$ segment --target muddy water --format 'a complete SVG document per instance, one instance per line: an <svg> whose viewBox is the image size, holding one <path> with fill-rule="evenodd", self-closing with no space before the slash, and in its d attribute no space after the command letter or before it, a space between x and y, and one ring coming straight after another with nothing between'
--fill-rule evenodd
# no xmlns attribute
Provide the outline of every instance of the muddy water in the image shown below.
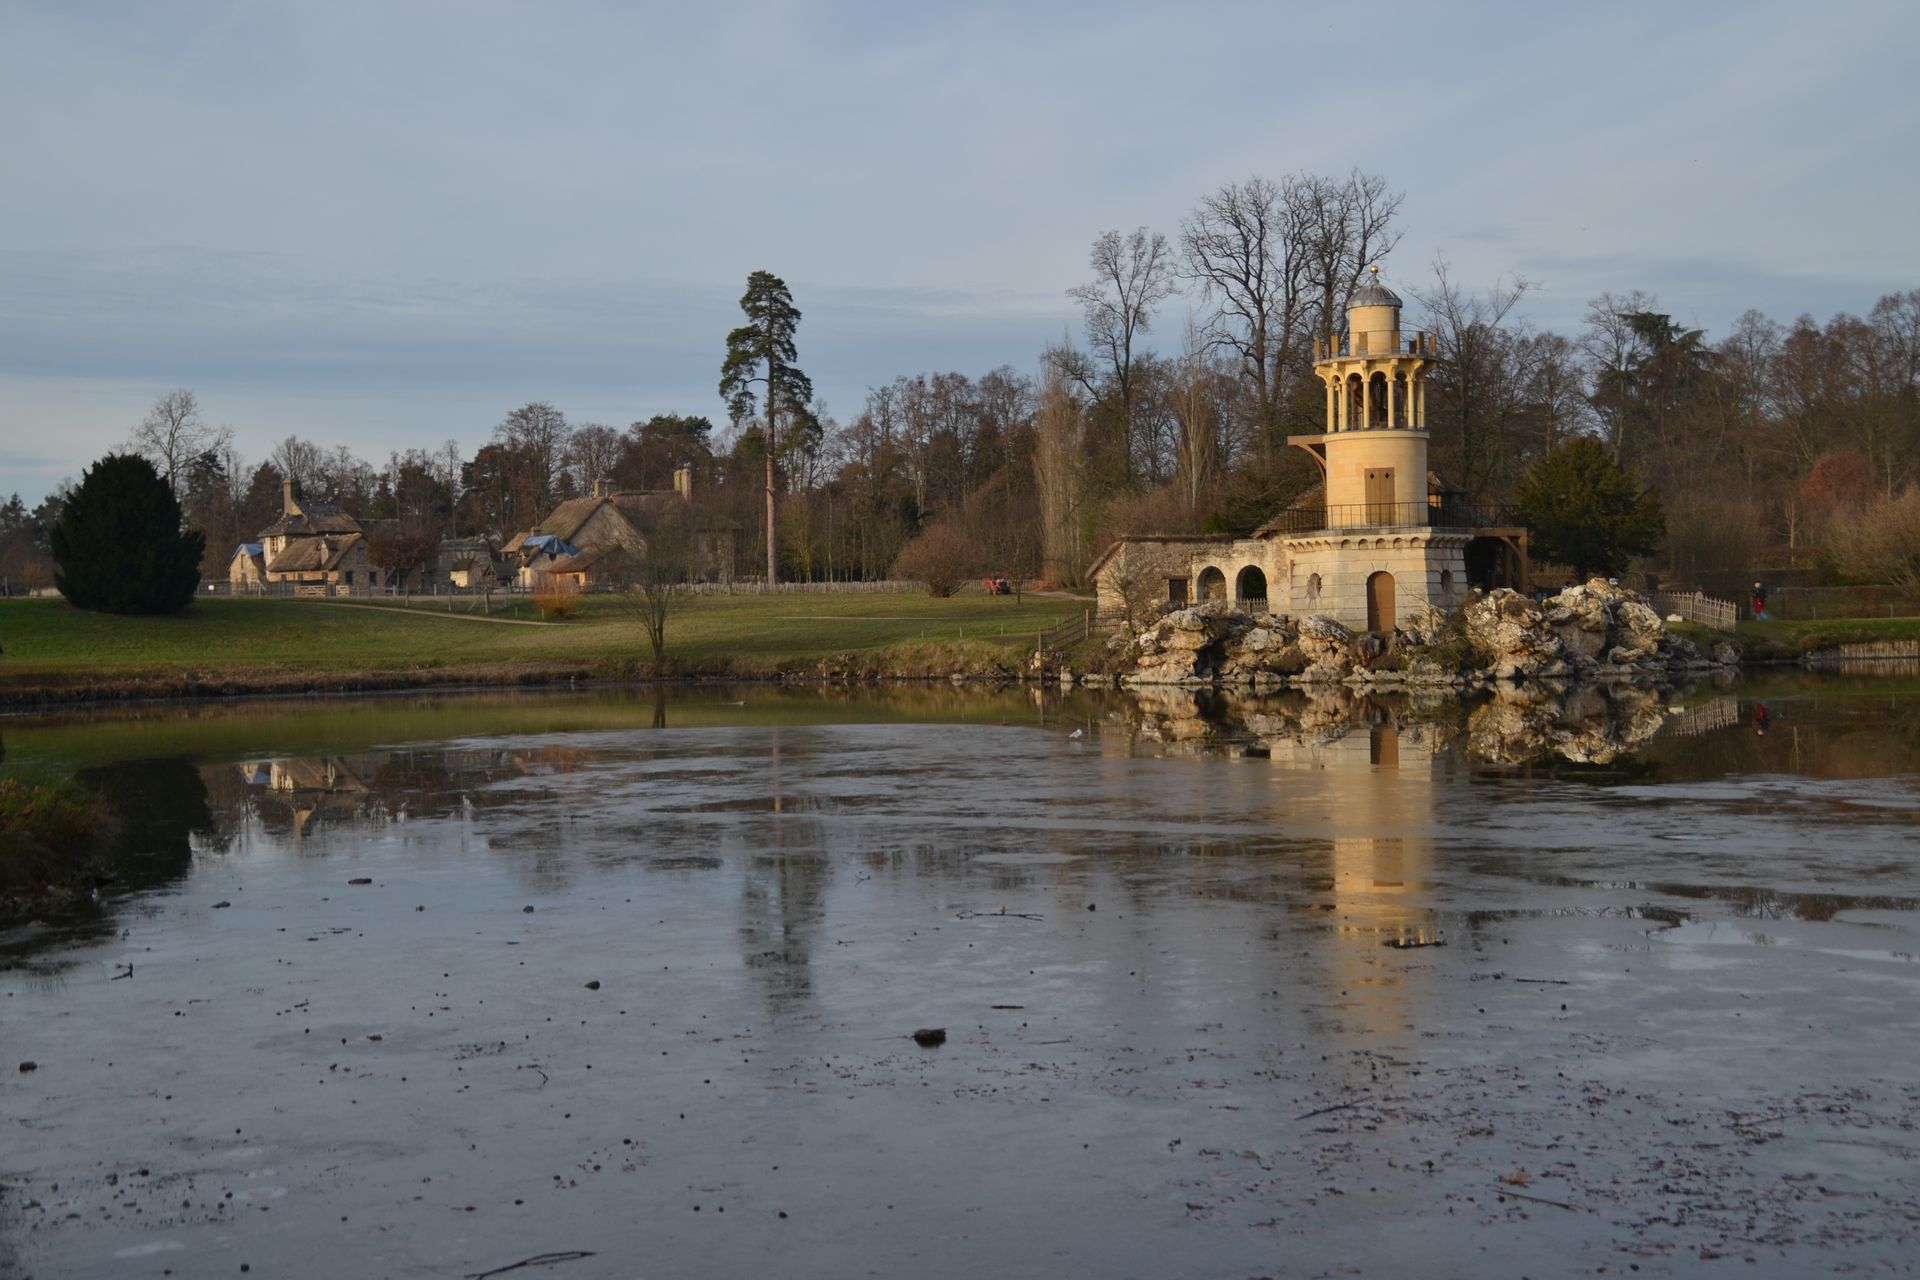
<svg viewBox="0 0 1920 1280"><path fill-rule="evenodd" d="M1919 938L1920 704L1896 687L1798 681L1772 686L1463 707L1386 702L927 695L843 699L751 691L678 696L365 700L0 722L10 770L65 770L139 808L120 856L127 887L96 912L0 935L0 1275L472 1276L541 1256L511 1276L777 1276L1762 1275L1911 1270L1920 1254Z"/></svg>

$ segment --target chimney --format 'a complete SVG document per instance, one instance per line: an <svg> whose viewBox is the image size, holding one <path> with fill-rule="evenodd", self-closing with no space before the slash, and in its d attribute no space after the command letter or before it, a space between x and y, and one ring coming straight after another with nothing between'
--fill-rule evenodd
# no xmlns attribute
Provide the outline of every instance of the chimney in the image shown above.
<svg viewBox="0 0 1920 1280"><path fill-rule="evenodd" d="M692 500L692 469L690 465L683 464L675 470L673 478L674 490L685 502L690 504Z"/></svg>
<svg viewBox="0 0 1920 1280"><path fill-rule="evenodd" d="M297 502L297 487L292 477L283 479L283 515L296 515L299 510Z"/></svg>

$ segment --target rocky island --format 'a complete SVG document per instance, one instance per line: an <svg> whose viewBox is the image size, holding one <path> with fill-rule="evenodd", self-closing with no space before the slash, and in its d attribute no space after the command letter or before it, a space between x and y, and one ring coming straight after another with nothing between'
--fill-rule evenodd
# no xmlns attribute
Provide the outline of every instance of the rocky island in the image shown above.
<svg viewBox="0 0 1920 1280"><path fill-rule="evenodd" d="M1334 684L1355 686L1470 688L1496 682L1579 679L1664 680L1737 666L1741 650L1731 641L1716 642L1709 653L1668 629L1661 616L1638 594L1597 578L1540 601L1504 588L1477 595L1450 613L1429 607L1414 611L1389 634L1357 633L1332 618L1245 612L1221 601L1162 612L1110 639L1102 676L1123 686L1180 685L1266 690Z"/></svg>

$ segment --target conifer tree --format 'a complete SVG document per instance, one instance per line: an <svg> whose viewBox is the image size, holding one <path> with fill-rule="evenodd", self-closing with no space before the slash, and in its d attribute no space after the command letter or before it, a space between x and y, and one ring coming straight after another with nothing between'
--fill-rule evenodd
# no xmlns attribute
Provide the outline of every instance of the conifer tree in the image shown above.
<svg viewBox="0 0 1920 1280"><path fill-rule="evenodd" d="M110 454L95 464L66 501L51 532L51 552L58 567L54 585L71 604L81 608L119 614L175 613L191 602L198 587L205 535L197 530L182 531L180 507L169 486L146 458L132 454Z"/></svg>
<svg viewBox="0 0 1920 1280"><path fill-rule="evenodd" d="M1513 516L1528 528L1532 553L1536 559L1572 566L1583 581L1590 571L1616 575L1635 557L1653 553L1665 534L1665 515L1657 494L1642 488L1632 475L1615 464L1600 441L1585 436L1573 439L1535 462L1514 492Z"/></svg>
<svg viewBox="0 0 1920 1280"><path fill-rule="evenodd" d="M776 581L775 524L775 456L779 443L777 424L782 415L798 427L811 422L812 385L807 375L794 365L796 354L794 335L801 316L784 281L765 270L752 272L740 304L749 322L729 332L719 388L736 426L756 410L755 383L764 388L766 418L765 471L767 585L770 590Z"/></svg>

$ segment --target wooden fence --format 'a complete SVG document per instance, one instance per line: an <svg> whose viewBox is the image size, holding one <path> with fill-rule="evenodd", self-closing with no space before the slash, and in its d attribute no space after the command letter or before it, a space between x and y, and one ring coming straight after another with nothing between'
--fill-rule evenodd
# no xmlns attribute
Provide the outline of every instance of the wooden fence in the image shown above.
<svg viewBox="0 0 1920 1280"><path fill-rule="evenodd" d="M1093 632L1093 611L1088 609L1078 618L1070 619L1037 633L1037 650L1044 651L1062 649L1083 642Z"/></svg>
<svg viewBox="0 0 1920 1280"><path fill-rule="evenodd" d="M1679 616L1682 620L1699 623L1724 631L1734 631L1739 609L1733 603L1707 596L1698 591L1689 593L1661 592L1655 595L1655 606L1663 616Z"/></svg>

